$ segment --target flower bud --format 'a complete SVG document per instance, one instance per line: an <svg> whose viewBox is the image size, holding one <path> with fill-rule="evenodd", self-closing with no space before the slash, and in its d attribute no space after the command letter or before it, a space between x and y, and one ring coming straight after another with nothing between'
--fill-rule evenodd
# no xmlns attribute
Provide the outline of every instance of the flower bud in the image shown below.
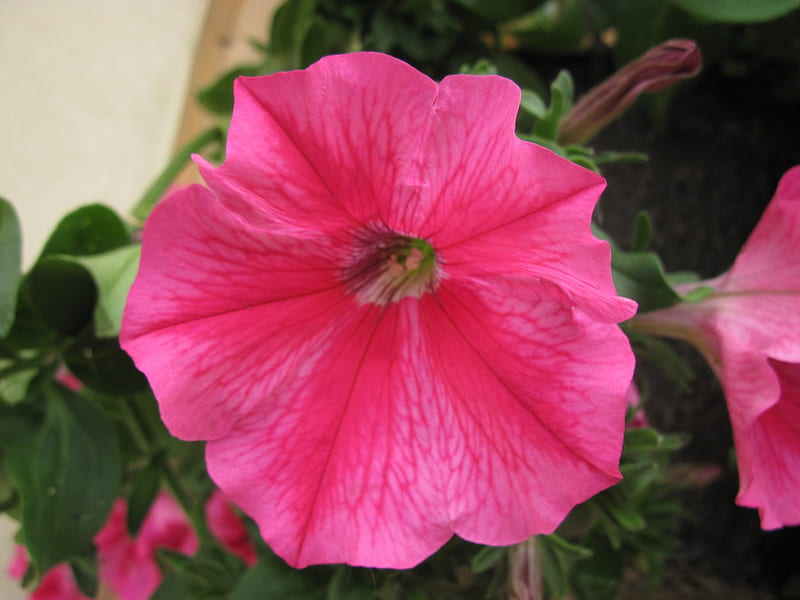
<svg viewBox="0 0 800 600"><path fill-rule="evenodd" d="M622 113L633 103L640 94L658 92L681 80L694 76L701 70L701 53L695 42L687 39L676 39L666 41L648 51L638 59L624 67L605 81L594 88L577 103L564 118L559 125L558 142L565 145L585 142Z"/></svg>

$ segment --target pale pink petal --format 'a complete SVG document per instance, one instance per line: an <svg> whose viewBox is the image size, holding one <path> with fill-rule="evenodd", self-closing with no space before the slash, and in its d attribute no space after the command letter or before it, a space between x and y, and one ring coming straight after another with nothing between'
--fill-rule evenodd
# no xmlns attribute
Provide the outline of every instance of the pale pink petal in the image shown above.
<svg viewBox="0 0 800 600"><path fill-rule="evenodd" d="M323 371L272 398L263 412L241 422L230 435L207 445L209 473L259 524L266 541L293 566L332 561L374 566L410 567L422 560L455 533L476 543L513 544L534 534L552 531L574 505L616 481L625 410L624 393L634 363L626 339L617 327L597 324L579 312L546 299L536 300L537 287L509 281L498 288L441 285L438 295L389 305L342 338Z"/></svg>
<svg viewBox="0 0 800 600"><path fill-rule="evenodd" d="M718 278L693 284L691 289L703 286L713 288L713 293L696 302L684 302L672 307L638 316L635 321L647 331L687 339L701 350L720 379L725 392L735 440L740 478L739 504L759 509L765 530L800 523L800 479L796 467L800 462L800 430L796 425L800 412L800 266L796 256L800 235L800 167L795 167L784 175L770 204L729 271Z"/></svg>
<svg viewBox="0 0 800 600"><path fill-rule="evenodd" d="M742 475L741 489L736 502L741 505L759 508L763 529L774 529L788 525L800 525L800 457L800 367L797 362L789 363L771 359L769 363L780 383L780 399L773 407L763 413L750 428L735 431L739 468Z"/></svg>
<svg viewBox="0 0 800 600"><path fill-rule="evenodd" d="M234 512L230 502L221 490L215 490L210 497L205 506L206 517L209 529L212 533L221 543L226 548L244 560L246 564L251 566L258 562L254 546L249 538L248 533L240 517Z"/></svg>

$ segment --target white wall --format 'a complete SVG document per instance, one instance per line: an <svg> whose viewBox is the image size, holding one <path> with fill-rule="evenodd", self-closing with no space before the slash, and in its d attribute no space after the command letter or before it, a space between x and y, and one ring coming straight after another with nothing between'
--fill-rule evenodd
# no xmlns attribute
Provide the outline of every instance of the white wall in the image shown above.
<svg viewBox="0 0 800 600"><path fill-rule="evenodd" d="M179 119L195 47L208 6L208 0L0 0L0 194L14 204L22 221L25 265L34 259L51 228L70 208L96 201L107 203L126 213L169 158ZM15 600L27 597L6 576L15 524L8 519L0 522L0 599Z"/></svg>

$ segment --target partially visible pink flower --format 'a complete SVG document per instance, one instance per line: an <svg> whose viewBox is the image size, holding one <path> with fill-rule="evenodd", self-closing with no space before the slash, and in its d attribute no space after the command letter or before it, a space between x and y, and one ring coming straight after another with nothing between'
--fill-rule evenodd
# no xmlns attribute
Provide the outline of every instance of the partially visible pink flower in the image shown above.
<svg viewBox="0 0 800 600"><path fill-rule="evenodd" d="M641 397L637 385L632 381L626 394L626 400L628 407L634 411L633 416L627 424L628 428L641 428L650 426L641 401Z"/></svg>
<svg viewBox="0 0 800 600"><path fill-rule="evenodd" d="M125 500L118 499L115 503L108 521L95 538L100 564L99 573L100 579L106 582L120 600L147 600L161 583L162 576L155 559L157 548L166 548L189 555L194 554L198 548L198 541L186 515L172 497L165 493L161 493L151 507L136 538L130 538L126 522L127 508Z"/></svg>
<svg viewBox="0 0 800 600"><path fill-rule="evenodd" d="M672 39L664 42L650 49L640 57L627 65L587 93L565 116L559 125L558 142L565 145L585 142L625 111L641 94L658 92L684 79L695 76L701 69L701 52L694 41L686 39Z"/></svg>
<svg viewBox="0 0 800 600"><path fill-rule="evenodd" d="M48 570L42 577L38 585L29 595L29 600L92 600L80 592L71 569L68 564L62 563ZM24 546L20 545L15 548L14 556L8 570L9 577L21 581L29 565L29 557Z"/></svg>
<svg viewBox="0 0 800 600"><path fill-rule="evenodd" d="M210 497L205 506L206 517L209 529L214 536L219 540L224 547L243 559L245 563L251 566L258 562L254 546L241 519L234 511L229 501L221 491L215 490Z"/></svg>
<svg viewBox="0 0 800 600"><path fill-rule="evenodd" d="M58 368L54 377L56 381L72 391L79 391L83 388L83 384L75 376L66 366L62 364Z"/></svg>
<svg viewBox="0 0 800 600"><path fill-rule="evenodd" d="M739 505L758 508L764 530L800 524L800 360L800 205L800 169L798 165L784 175L770 204L729 271L715 279L683 287L680 291L686 293L701 286L713 288L713 293L698 301L681 303L673 307L637 316L633 326L649 332L687 339L701 350L722 382L726 396L735 440L740 478Z"/></svg>
<svg viewBox="0 0 800 600"><path fill-rule="evenodd" d="M478 543L508 545L554 529L574 505L616 482L633 355L617 323L633 315L635 304L616 295L611 278L609 247L590 234L591 213L605 182L598 176L514 135L520 90L513 82L496 76L451 75L438 84L403 62L381 54L355 53L325 58L305 70L238 80L225 162L219 169L197 159L210 190L197 185L174 193L155 209L145 226L141 266L126 307L120 341L150 380L166 425L178 438L207 440L207 469L222 490L259 524L264 539L293 566L333 562L401 568L416 565L456 534Z"/></svg>

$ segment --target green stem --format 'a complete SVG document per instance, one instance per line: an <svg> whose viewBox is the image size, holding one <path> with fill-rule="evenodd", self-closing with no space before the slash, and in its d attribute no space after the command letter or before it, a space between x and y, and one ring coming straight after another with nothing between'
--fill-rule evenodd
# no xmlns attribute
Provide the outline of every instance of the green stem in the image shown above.
<svg viewBox="0 0 800 600"><path fill-rule="evenodd" d="M189 142L177 152L168 165L146 191L135 207L132 212L133 216L143 222L161 198L168 187L174 180L190 159L192 154L197 153L208 145L214 143L222 143L224 135L220 127L215 126L205 131Z"/></svg>
<svg viewBox="0 0 800 600"><path fill-rule="evenodd" d="M135 422L138 434L145 442L145 446L148 451L157 453L152 463L159 468L170 491L181 506L192 524L199 539L203 542L207 542L213 539L205 521L205 517L202 508L204 504L202 500L199 504L192 501L191 494L187 491L174 467L169 462L165 453L155 448L156 440L144 416L136 403L135 399L130 399L126 404Z"/></svg>

